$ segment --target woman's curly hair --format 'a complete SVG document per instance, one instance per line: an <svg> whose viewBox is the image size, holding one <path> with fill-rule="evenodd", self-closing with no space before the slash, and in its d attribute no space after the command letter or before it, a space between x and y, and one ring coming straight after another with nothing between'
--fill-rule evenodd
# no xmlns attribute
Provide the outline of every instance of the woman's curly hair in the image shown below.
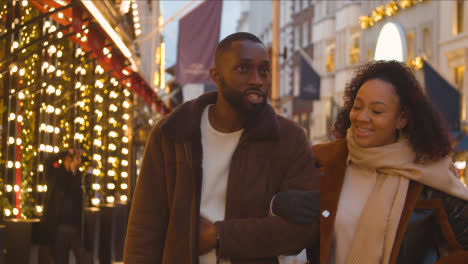
<svg viewBox="0 0 468 264"><path fill-rule="evenodd" d="M411 71L401 63L396 61L373 61L359 68L354 78L346 86L344 94L344 105L338 114L337 119L332 129L332 134L337 138L346 138L346 133L351 124L349 116L351 110L356 96L361 86L367 81L373 79L379 79L384 81L393 85L400 101L401 110L407 114L407 125L403 128L401 132L408 137L411 146L415 152L418 160L436 160L448 154L451 150L451 146L446 123L439 112L434 107Z"/></svg>

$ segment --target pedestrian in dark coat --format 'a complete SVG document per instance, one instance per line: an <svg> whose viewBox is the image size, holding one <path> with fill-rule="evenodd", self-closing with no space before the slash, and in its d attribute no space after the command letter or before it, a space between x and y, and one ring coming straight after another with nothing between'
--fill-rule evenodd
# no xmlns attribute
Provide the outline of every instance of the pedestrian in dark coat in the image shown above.
<svg viewBox="0 0 468 264"><path fill-rule="evenodd" d="M69 251L72 250L77 260L77 263L86 263L87 254L82 242L81 234L82 226L83 193L82 188L82 172L78 170L81 165L82 154L82 150L70 149L51 156L46 161L44 165L44 172L47 182L47 193L43 213L41 220L41 241L49 246L55 264L64 264L68 263L69 257Z"/></svg>
<svg viewBox="0 0 468 264"><path fill-rule="evenodd" d="M275 193L292 189L315 190L318 184L314 181L316 173L308 141L303 129L291 121L276 114L266 102L270 82L269 57L264 46L258 38L248 33L236 33L221 41L216 51L215 66L209 73L218 86L218 92L210 92L180 106L155 126L146 145L143 161L132 204L125 245L124 262L128 264L164 263L169 264L223 263L242 264L278 263L277 256L318 243L318 216L315 224L299 225L268 214L270 201Z"/></svg>
<svg viewBox="0 0 468 264"><path fill-rule="evenodd" d="M337 138L334 142L312 146L320 170L319 183L321 193L320 202L320 246L308 249L311 263L329 264L424 263L468 263L468 190L459 179L449 154L451 147L445 124L430 102L410 70L400 63L393 61L370 62L361 68L345 90L344 105L334 126L334 133ZM310 210L305 205L308 201L295 202L303 192L286 192L277 194L272 203L273 213L294 221L307 222L303 215Z"/></svg>

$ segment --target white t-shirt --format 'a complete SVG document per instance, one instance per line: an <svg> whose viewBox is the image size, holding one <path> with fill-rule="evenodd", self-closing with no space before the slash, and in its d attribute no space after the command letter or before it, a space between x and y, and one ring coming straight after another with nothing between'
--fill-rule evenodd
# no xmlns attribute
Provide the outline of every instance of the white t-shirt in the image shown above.
<svg viewBox="0 0 468 264"><path fill-rule="evenodd" d="M201 198L200 215L213 222L223 220L225 215L226 193L229 172L232 156L237 146L243 130L238 131L231 133L223 133L216 130L212 127L209 121L209 105L204 110L201 120L201 135L203 154L202 169L203 167L203 178L201 194ZM216 264L216 252L213 250L199 257L200 264ZM220 264L229 264L230 260L220 260Z"/></svg>

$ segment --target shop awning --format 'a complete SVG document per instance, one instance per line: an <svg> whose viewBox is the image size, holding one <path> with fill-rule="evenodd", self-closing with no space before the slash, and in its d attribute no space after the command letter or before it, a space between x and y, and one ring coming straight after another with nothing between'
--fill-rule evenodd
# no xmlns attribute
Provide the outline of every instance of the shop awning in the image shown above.
<svg viewBox="0 0 468 264"><path fill-rule="evenodd" d="M300 87L299 98L307 100L320 100L320 76L313 68L311 64L301 55L300 58Z"/></svg>
<svg viewBox="0 0 468 264"><path fill-rule="evenodd" d="M438 109L447 122L450 130L455 131L460 131L460 92L457 90L448 82L425 60L423 68L425 85L427 94L433 103Z"/></svg>
<svg viewBox="0 0 468 264"><path fill-rule="evenodd" d="M464 132L460 131L454 131L450 133L454 142L453 150L456 152L465 151L467 151L468 149L468 134Z"/></svg>

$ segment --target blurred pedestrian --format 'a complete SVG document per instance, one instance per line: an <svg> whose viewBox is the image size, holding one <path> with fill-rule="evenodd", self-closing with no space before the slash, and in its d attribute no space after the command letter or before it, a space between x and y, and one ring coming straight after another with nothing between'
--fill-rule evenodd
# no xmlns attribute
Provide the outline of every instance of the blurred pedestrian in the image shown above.
<svg viewBox="0 0 468 264"><path fill-rule="evenodd" d="M48 190L41 222L41 237L42 241L49 245L55 264L64 264L69 263L69 252L72 251L78 264L87 263L87 254L82 242L81 232L82 228L83 193L82 186L82 179L83 175L79 168L82 164L83 152L81 149L69 149L51 156L46 160L44 173L46 177Z"/></svg>
<svg viewBox="0 0 468 264"><path fill-rule="evenodd" d="M154 127L146 146L141 170L133 199L126 239L124 262L128 264L161 263L173 264L188 263L212 264L217 263L278 263L277 256L309 246L318 238L318 216L316 224L300 225L288 222L279 217L269 215L269 203L274 194L281 190L297 189L312 190L317 187L315 180L316 173L308 141L303 129L291 121L277 115L267 103L267 97L270 85L270 67L269 56L262 42L254 35L247 33L236 33L227 37L219 43L216 50L214 67L210 71L210 76L217 85L219 91L207 93L178 107Z"/></svg>
<svg viewBox="0 0 468 264"><path fill-rule="evenodd" d="M321 193L320 246L308 250L312 263L328 263L343 264L360 263L364 264L389 263L434 263L440 258L439 263L468 263L468 190L461 182L449 156L451 146L445 124L408 68L396 61L378 61L364 65L346 87L343 107L334 125L334 133L337 139L333 142L313 146L313 152L321 172L319 183ZM304 193L299 191L278 193L272 204L273 213L297 222L307 222L307 211L311 210L306 206Z"/></svg>

